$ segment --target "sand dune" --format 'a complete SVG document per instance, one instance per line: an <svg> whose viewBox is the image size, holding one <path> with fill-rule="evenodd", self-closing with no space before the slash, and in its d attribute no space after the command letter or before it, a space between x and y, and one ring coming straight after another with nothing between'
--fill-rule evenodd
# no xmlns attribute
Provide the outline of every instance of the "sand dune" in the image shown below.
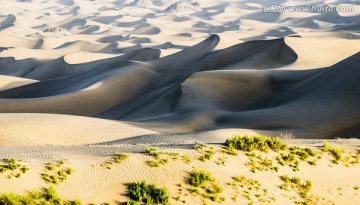
<svg viewBox="0 0 360 205"><path fill-rule="evenodd" d="M226 49L210 53L220 40L215 34L206 40L181 52L149 62L122 62L127 56L75 65L68 65L62 57L36 68L24 77L44 81L6 90L0 92L0 111L4 113L46 113L88 116L98 116L104 118L135 121L137 125L162 132L170 133L200 131L219 128L238 128L273 131L289 131L298 136L327 138L335 135L347 137L349 133L357 134L359 119L357 85L359 54L354 55L343 61L328 68L301 71L271 70L292 63L297 59L297 54L281 39L277 40L248 42ZM129 54L130 57L147 56L144 60L150 60L159 57L155 49L154 58L149 58L149 53L153 50L139 50L145 54ZM326 102L331 111L318 109ZM263 121L266 116L269 120ZM349 105L344 107L338 105Z"/></svg>
<svg viewBox="0 0 360 205"><path fill-rule="evenodd" d="M166 2L161 1L87 2L70 0L57 2L52 8L40 1L7 3L6 8L21 8L26 3L32 11L14 9L1 10L1 30L0 74L21 78L3 78L2 89L0 93L0 113L37 113L62 114L110 119L127 122L153 131L174 134L230 128L260 130L271 133L290 131L296 136L330 138L335 136L349 136L349 132L357 134L359 127L357 89L356 77L358 72L358 41L352 39L358 39L358 23L356 15L338 12L324 13L264 13L260 10L265 2L182 1ZM323 103L331 100L328 109L319 110ZM339 72L343 70L339 78L326 73ZM28 18L36 19L30 24L25 24ZM300 5L291 1L282 1L291 5ZM194 46L206 37L209 38ZM212 32L220 34L209 36ZM335 81L337 86L331 87Z"/></svg>
<svg viewBox="0 0 360 205"><path fill-rule="evenodd" d="M70 179L56 187L60 196L70 199L79 198L86 203L102 203L108 201L115 205L126 200L124 183L143 179L169 188L174 198L179 184L194 166L208 170L225 185L236 173L258 178L277 199L276 204L292 204L279 188L279 174L293 174L291 170L281 170L278 174L270 173L252 174L244 164L245 156L230 157L226 166L219 166L211 161L204 163L197 161L189 165L182 162L171 162L164 167L152 168L145 164L149 157L141 154L147 146L158 146L194 156L193 145L199 141L215 145L217 150L226 139L236 134L262 134L287 138L302 138L290 140L297 145L317 147L322 146L322 139L359 137L360 133L360 7L356 1L326 0L297 1L293 0L227 0L91 0L0 0L0 158L15 158L29 160L30 171L19 179L8 180L0 174L0 193L7 191L18 193L50 186L39 177L48 160L67 159L76 172ZM305 176L314 181L313 188L322 197L340 204L358 204L359 198L352 188L359 185L358 165L348 168L332 165L328 156L315 167L303 163L298 176ZM263 12L263 6L276 3L288 6L339 5L354 8L352 12ZM99 165L117 151L132 152L130 159L109 171ZM333 140L332 142L352 149L359 148L359 139ZM233 193L225 191L226 204L240 204L246 201L232 202ZM190 195L185 197L187 204L202 204L200 199ZM340 186L344 188L343 197L335 193ZM172 204L184 204L171 198Z"/></svg>
<svg viewBox="0 0 360 205"><path fill-rule="evenodd" d="M156 134L156 132L151 131L122 123L104 120L74 116L39 114L0 114L2 134L0 144L5 145L40 145L44 146L59 145L79 145L94 144L109 141L119 140L119 136L124 138L148 134ZM92 130L88 129L92 126ZM32 126L36 124L36 127Z"/></svg>

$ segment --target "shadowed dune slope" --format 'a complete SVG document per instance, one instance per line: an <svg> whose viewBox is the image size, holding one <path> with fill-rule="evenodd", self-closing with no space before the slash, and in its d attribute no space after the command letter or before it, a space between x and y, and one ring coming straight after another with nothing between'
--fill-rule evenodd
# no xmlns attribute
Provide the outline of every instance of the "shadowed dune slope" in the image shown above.
<svg viewBox="0 0 360 205"><path fill-rule="evenodd" d="M300 137L331 137L335 135L344 136L358 132L360 124L360 100L359 96L360 60L360 52L328 68L301 70L271 69L286 66L296 61L298 55L282 39L245 42L223 50L213 51L220 39L217 35L213 35L202 42L172 55L160 58L158 49L141 49L118 57L81 64L69 64L62 58L51 61L33 69L23 77L41 81L0 91L0 113L43 113L77 115L125 121L133 125L161 133L179 133L234 128L281 132L289 131Z"/></svg>

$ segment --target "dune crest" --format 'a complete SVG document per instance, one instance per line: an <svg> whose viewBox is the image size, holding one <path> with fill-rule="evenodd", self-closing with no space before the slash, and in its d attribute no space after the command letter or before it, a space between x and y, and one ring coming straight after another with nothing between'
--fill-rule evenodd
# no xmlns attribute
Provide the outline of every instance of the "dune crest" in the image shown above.
<svg viewBox="0 0 360 205"><path fill-rule="evenodd" d="M358 133L360 110L356 109L360 99L356 94L360 72L359 61L359 53L354 55L343 61L328 68L298 71L273 69L291 64L296 61L297 55L282 39L263 41L251 41L218 51L213 51L220 40L219 36L213 35L206 40L175 54L160 58L156 50L139 50L120 57L81 64L70 65L62 58L46 63L23 76L42 81L0 91L0 113L42 113L75 115L128 121L137 126L163 133L178 133L211 130L221 128L237 128L267 131L290 132L296 136L329 138L334 135L346 136L350 133ZM324 114L318 109L327 101L332 111L323 110ZM126 61L132 59L148 61L144 62ZM264 122L264 118L272 119ZM333 82L338 82L334 88ZM349 106L336 106L341 104Z"/></svg>
<svg viewBox="0 0 360 205"><path fill-rule="evenodd" d="M63 204L54 194L29 194L36 190L44 191L52 185L60 197L72 204L80 204L74 199L79 199L84 204L144 204L128 196L128 184L143 181L165 188L154 190L147 195L163 194L155 200L167 200L167 188L169 204L177 205L218 204L232 205L243 204L360 204L360 149L360 0L252 0L4 0L0 0L0 204L39 204L44 197ZM331 11L307 11L300 8L309 8L314 5L338 9ZM189 182L214 178L196 187ZM282 11L284 5L298 10ZM190 175L197 170L201 170L200 177ZM12 202L16 197L25 202ZM2 200L8 192L9 201ZM30 196L15 197L18 193ZM154 204L148 198L145 204Z"/></svg>

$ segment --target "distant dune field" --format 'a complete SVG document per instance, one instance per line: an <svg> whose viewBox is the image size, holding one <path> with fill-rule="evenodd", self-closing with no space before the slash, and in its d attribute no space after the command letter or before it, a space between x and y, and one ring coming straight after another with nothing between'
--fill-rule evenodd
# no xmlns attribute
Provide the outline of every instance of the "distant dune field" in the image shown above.
<svg viewBox="0 0 360 205"><path fill-rule="evenodd" d="M358 138L360 134L360 6L357 1L312 0L308 1L286 0L195 0L0 0L0 151L0 157L19 158L34 160L34 169L39 171L44 159L67 158L81 170L73 183L59 188L61 195L98 201L92 195L96 193L104 194L101 199L116 198L117 194L113 191L109 194L104 193L120 185L100 183L103 176L110 182L116 176L128 180L134 179L120 173L135 169L149 169L137 166L145 161L142 156L133 159L115 175L103 172L92 172L89 165L118 150L129 152L142 152L147 145L162 145L170 148L202 142L218 144L235 135L252 135L285 136L302 140L313 139ZM263 12L265 5L307 6L322 5L349 7L352 11L310 12ZM20 192L27 187L6 181L6 187L0 186L0 193L7 190ZM177 169L184 170L190 168L173 166L169 175L159 182L165 185L168 178L180 179L183 175L175 174ZM44 186L29 175L24 182L39 187ZM91 186L97 187L94 192L79 195ZM81 181L88 178L95 177L91 185ZM205 165L220 176L221 170ZM350 203L355 200L349 196L351 200L338 202ZM229 174L232 167L227 167L225 172ZM135 173L135 179L144 173Z"/></svg>

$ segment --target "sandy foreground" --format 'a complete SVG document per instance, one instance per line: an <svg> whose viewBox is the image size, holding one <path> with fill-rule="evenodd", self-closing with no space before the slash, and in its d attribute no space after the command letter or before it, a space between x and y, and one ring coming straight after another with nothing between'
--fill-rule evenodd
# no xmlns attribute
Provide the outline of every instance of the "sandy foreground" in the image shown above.
<svg viewBox="0 0 360 205"><path fill-rule="evenodd" d="M313 167L304 162L300 164L300 171L294 172L288 167L280 167L279 172L267 171L252 173L246 164L249 159L242 151L238 156L230 156L221 152L225 140L235 135L253 135L260 134L280 137L293 146L308 146L320 151L324 139L346 149L346 154L354 153L360 146L360 40L359 28L360 5L355 1L286 1L210 0L187 1L143 0L0 0L0 158L14 158L23 160L30 170L19 178L8 179L5 174L0 174L0 193L8 192L21 193L50 186L40 177L46 163L63 159L75 171L66 181L55 186L60 196L69 199L79 198L85 203L117 203L126 201L125 183L143 180L169 188L172 204L203 204L201 197L179 192L178 184L182 182L186 191L186 178L194 167L209 171L224 188L225 204L249 204L240 194L236 202L231 199L237 193L226 185L236 174L259 180L270 196L277 198L269 204L292 204L291 195L297 194L279 189L281 174L312 180L312 193L320 198L315 204L360 204L360 191L353 188L360 185L360 164L346 166L342 163L335 165L327 154ZM164 150L190 156L194 161L188 165L180 159L156 168L151 167L146 163L151 158L142 152L151 145ZM276 4L291 6L325 5L351 7L352 12L262 12L263 5ZM193 149L194 144L203 142L217 150L212 160L204 162L198 160L199 152ZM110 170L100 165L118 151L129 153L130 157L120 164L114 164ZM216 164L224 156L226 165ZM275 153L262 154L274 158ZM262 204L253 196L254 204ZM217 204L208 199L207 204Z"/></svg>

